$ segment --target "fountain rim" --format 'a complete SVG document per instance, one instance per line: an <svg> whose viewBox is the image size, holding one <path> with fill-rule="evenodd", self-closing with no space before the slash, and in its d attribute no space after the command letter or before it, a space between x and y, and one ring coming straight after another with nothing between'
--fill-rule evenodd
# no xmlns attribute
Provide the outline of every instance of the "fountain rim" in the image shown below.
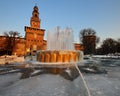
<svg viewBox="0 0 120 96"><path fill-rule="evenodd" d="M54 52L84 52L80 50L37 50L37 53L42 51L43 52L51 52L49 51Z"/></svg>

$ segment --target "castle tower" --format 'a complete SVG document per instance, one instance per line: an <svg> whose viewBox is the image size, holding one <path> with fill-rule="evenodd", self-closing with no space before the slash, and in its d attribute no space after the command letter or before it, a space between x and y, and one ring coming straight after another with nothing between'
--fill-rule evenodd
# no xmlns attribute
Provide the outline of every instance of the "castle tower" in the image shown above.
<svg viewBox="0 0 120 96"><path fill-rule="evenodd" d="M33 51L34 50L38 50L42 49L44 41L44 34L45 30L40 28L40 21L41 21L39 17L39 11L37 10L39 10L37 6L34 6L31 19L30 20L30 27L26 26L25 27L25 36L26 42L25 47L26 45L25 49L26 47L26 52L30 52L32 50Z"/></svg>
<svg viewBox="0 0 120 96"><path fill-rule="evenodd" d="M31 27L36 28L40 28L40 21L39 16L38 7L36 6L34 6L31 19L30 22Z"/></svg>

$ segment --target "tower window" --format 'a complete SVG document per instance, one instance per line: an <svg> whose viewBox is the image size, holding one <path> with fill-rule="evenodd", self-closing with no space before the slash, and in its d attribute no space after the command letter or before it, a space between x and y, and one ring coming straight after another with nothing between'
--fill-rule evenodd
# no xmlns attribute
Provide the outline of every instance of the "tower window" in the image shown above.
<svg viewBox="0 0 120 96"><path fill-rule="evenodd" d="M36 13L35 16L36 17L38 17Z"/></svg>

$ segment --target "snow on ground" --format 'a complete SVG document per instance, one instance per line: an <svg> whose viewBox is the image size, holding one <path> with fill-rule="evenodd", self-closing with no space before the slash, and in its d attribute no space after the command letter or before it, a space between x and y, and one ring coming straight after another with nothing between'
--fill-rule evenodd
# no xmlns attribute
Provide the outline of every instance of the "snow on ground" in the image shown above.
<svg viewBox="0 0 120 96"><path fill-rule="evenodd" d="M24 56L20 57L15 56L17 55L11 55L13 56L6 55L8 56L0 56L0 64L5 64L6 62L11 63L16 62L20 62L24 61Z"/></svg>

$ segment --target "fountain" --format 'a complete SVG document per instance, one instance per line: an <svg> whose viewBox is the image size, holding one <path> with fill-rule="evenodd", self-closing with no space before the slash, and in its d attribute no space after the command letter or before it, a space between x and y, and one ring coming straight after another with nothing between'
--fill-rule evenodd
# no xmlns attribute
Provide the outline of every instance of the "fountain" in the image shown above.
<svg viewBox="0 0 120 96"><path fill-rule="evenodd" d="M83 95L85 96L90 96L90 93L86 83L81 72L78 67L77 64L80 63L83 58L83 54L82 51L78 51L74 49L74 45L73 32L70 28L66 28L63 32L60 27L57 27L52 33L49 31L48 30L47 39L47 50L41 50L37 52L37 61L41 63L39 64L51 65L48 67L52 67L52 73L54 73L61 74L61 70L62 72L65 68L66 73L68 71L67 75L70 72L71 75L73 73L71 72L72 70L74 74L70 77L73 77L72 81L73 80L77 77L74 77L76 75L75 70L79 71L78 72L77 74L79 74L81 79L82 79L85 89L87 90L86 93L84 94L84 92L84 90L82 89L80 90L83 90L83 94L79 96L82 96ZM69 76L66 78L69 79L70 81L70 79ZM72 67L72 69L70 65L74 65ZM52 66L54 66L55 65L54 69ZM67 65L69 66L64 66ZM58 67L61 66L60 68ZM44 68L46 69L45 66ZM86 94L88 95L85 95L85 94ZM47 69L48 71L48 68Z"/></svg>
<svg viewBox="0 0 120 96"><path fill-rule="evenodd" d="M68 83L70 83L66 86L71 86L69 85L73 84L75 88L75 90L71 92L66 93L66 90L70 90L73 88L71 87L64 90L60 88L59 89L59 86L54 87L59 90L63 90L63 92L60 91L61 94L65 93L63 94L65 95L58 95L60 96L90 96L90 92L89 91L86 83L81 72L78 67L77 65L78 63L79 65L83 58L83 54L82 51L75 50L74 47L73 31L69 28L67 28L64 30L63 31L60 27L56 27L53 32L48 31L47 38L47 50L38 50L37 53L36 57L36 61L31 61L30 66L31 64L33 68L39 70L38 74L33 72L30 77L42 74L54 74L55 78L59 78L57 77L59 76L64 78L64 80L59 80L63 82L59 85L62 85L63 85L63 89L65 84L63 84L65 80L68 80ZM56 93L57 90L52 93L49 94L51 94ZM51 90L51 88L53 86L49 86ZM53 96L57 96L55 95L50 95ZM70 79L71 82L69 82ZM59 84L57 82L58 86ZM52 92L54 90L53 88ZM56 82L58 81L53 81ZM69 95L67 94L69 93ZM78 78L79 77L81 78ZM59 94L59 91L58 92Z"/></svg>
<svg viewBox="0 0 120 96"><path fill-rule="evenodd" d="M37 52L37 61L38 61L42 63L57 64L57 65L61 63L64 64L78 63L82 60L83 56L81 51L76 51L74 48L73 32L70 28L66 28L63 32L60 27L57 27L51 34L49 30L47 36L47 50L41 50Z"/></svg>

